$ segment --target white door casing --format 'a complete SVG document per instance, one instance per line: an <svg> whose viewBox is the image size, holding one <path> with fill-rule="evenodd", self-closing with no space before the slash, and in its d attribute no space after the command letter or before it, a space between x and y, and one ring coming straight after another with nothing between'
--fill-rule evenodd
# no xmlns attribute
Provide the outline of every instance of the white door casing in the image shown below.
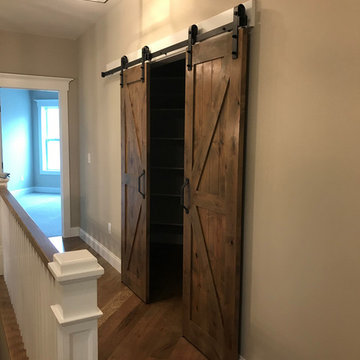
<svg viewBox="0 0 360 360"><path fill-rule="evenodd" d="M11 88L35 90L45 90L58 91L59 95L60 121L60 143L61 165L61 200L62 222L62 233L63 237L69 237L73 235L71 227L70 189L69 151L68 118L68 98L69 84L73 79L69 78L51 77L5 73L0 73L0 87L5 88Z"/></svg>

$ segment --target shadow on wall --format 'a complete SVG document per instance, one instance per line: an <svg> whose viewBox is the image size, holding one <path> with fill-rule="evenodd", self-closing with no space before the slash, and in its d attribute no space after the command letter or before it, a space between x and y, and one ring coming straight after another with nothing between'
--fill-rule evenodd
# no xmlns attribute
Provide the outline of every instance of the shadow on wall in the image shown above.
<svg viewBox="0 0 360 360"><path fill-rule="evenodd" d="M274 354L281 349L276 358L297 360L291 353L286 350L286 344L282 344L273 334L265 334L263 330L256 326L256 320L252 316L252 306L253 302L252 295L256 290L253 285L254 235L256 228L254 221L255 188L257 181L255 165L257 161L257 154L259 147L259 140L258 128L268 127L276 111L274 105L267 118L268 124L259 124L258 112L259 108L260 77L263 82L264 72L260 73L260 63L263 56L272 64L271 69L266 75L267 86L275 91L280 80L276 77L280 67L279 56L272 48L266 49L266 53L261 53L263 49L260 45L261 35L263 31L267 32L269 43L277 42L286 43L286 35L280 14L273 11L262 10L256 12L256 26L251 30L248 65L249 65L247 122L246 141L245 187L244 208L244 243L243 254L244 268L242 290L243 294L241 344L241 355L246 359L258 356L260 360L266 358L269 353ZM274 31L268 31L267 25L277 23L276 40ZM262 104L265 100L266 94L262 94ZM256 348L253 348L253 339L256 339ZM272 105L269 101L270 111Z"/></svg>

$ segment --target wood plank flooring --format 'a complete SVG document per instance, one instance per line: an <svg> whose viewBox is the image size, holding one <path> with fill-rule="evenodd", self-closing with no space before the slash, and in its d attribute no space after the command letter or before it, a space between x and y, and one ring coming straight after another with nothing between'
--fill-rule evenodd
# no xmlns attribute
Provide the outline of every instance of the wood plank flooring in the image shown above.
<svg viewBox="0 0 360 360"><path fill-rule="evenodd" d="M0 359L3 360L7 359L14 360L28 360L19 328L13 308L10 299L7 287L3 276L0 276L0 335L2 338L0 342L2 346L0 350Z"/></svg>
<svg viewBox="0 0 360 360"><path fill-rule="evenodd" d="M88 249L98 260L105 270L105 274L98 280L98 305L105 315L99 320L99 360L158 360L162 359L177 360L206 360L205 356L201 354L198 350L182 337L182 315L181 280L169 282L169 275L173 280L178 275L159 267L153 270L152 280L158 285L153 287L151 304L145 304L128 288L122 283L120 274L78 237L64 239L64 247L66 251L82 249ZM164 259L161 253L155 254L151 256ZM173 261L171 256L165 256L169 261ZM158 277L154 280L153 276Z"/></svg>

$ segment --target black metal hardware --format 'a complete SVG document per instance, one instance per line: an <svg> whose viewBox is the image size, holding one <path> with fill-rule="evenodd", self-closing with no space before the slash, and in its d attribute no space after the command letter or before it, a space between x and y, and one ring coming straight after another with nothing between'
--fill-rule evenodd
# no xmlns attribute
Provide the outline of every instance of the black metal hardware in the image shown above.
<svg viewBox="0 0 360 360"><path fill-rule="evenodd" d="M196 38L196 42L200 42L208 39L215 36L228 32L234 32L234 21L204 33L197 34ZM161 56L174 51L188 47L190 41L187 39L154 52L155 53L151 53L151 59ZM247 26L247 18L244 5L240 5L240 10L237 6L234 10L234 17L239 21L236 29L243 26ZM114 68L107 71L101 73L101 77L106 77L112 75L121 71L123 67L119 66ZM127 64L127 68L137 65L142 63L142 57L131 61ZM232 43L238 45L237 37ZM236 30L234 35L238 36L238 30ZM236 54L237 54L237 50L233 50ZM235 11L237 11L237 15L235 16Z"/></svg>
<svg viewBox="0 0 360 360"><path fill-rule="evenodd" d="M120 84L122 88L124 84L123 77L123 73L124 69L126 69L127 68L128 60L127 56L123 56L121 59L121 67L120 80Z"/></svg>
<svg viewBox="0 0 360 360"><path fill-rule="evenodd" d="M142 49L142 63L141 68L142 72L141 81L144 82L145 80L145 63L148 59L149 62L152 58L152 56L150 50L148 46L144 46Z"/></svg>
<svg viewBox="0 0 360 360"><path fill-rule="evenodd" d="M188 60L187 67L188 71L191 71L192 69L192 48L195 43L196 43L197 39L198 29L197 25L194 24L189 27L188 34L188 49L187 47Z"/></svg>
<svg viewBox="0 0 360 360"><path fill-rule="evenodd" d="M239 27L243 27L247 26L247 19L246 10L244 5L240 4L234 8L233 24L232 45L232 58L237 60L238 56L238 45Z"/></svg>
<svg viewBox="0 0 360 360"><path fill-rule="evenodd" d="M0 174L0 178L5 179L10 178L10 173L2 172Z"/></svg>
<svg viewBox="0 0 360 360"><path fill-rule="evenodd" d="M184 204L184 197L185 187L189 185L189 180L190 179L186 178L184 183L181 188L181 194L180 203L185 211L186 214L190 213L189 212L189 208L187 208Z"/></svg>
<svg viewBox="0 0 360 360"><path fill-rule="evenodd" d="M141 190L141 179L144 175L145 177L145 170L143 170L143 172L139 175L138 180L138 191L142 196L144 200L145 198L145 192L144 194Z"/></svg>

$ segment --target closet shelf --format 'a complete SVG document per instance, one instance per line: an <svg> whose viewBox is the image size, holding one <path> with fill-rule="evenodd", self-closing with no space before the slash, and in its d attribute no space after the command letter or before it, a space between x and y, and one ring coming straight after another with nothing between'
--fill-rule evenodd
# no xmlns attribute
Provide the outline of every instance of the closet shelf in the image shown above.
<svg viewBox="0 0 360 360"><path fill-rule="evenodd" d="M158 197L174 197L179 198L182 196L179 194L168 194L156 193L152 193L151 196Z"/></svg>
<svg viewBox="0 0 360 360"><path fill-rule="evenodd" d="M168 137L153 137L152 140L161 141L184 141L184 138Z"/></svg>
<svg viewBox="0 0 360 360"><path fill-rule="evenodd" d="M165 223L155 222L151 222L150 226L151 225L160 226L164 226L179 227L183 227L183 224L175 223Z"/></svg>
<svg viewBox="0 0 360 360"><path fill-rule="evenodd" d="M169 108L162 107L160 108L152 108L151 111L184 111L184 110L183 106L182 108L167 107Z"/></svg>
<svg viewBox="0 0 360 360"><path fill-rule="evenodd" d="M151 169L158 170L169 170L182 171L185 169L182 167L172 167L156 166L151 166Z"/></svg>
<svg viewBox="0 0 360 360"><path fill-rule="evenodd" d="M154 76L153 75L152 80L171 80L176 79L180 80L180 79L185 81L185 77L183 76L165 76L167 77L161 76L163 77L159 76Z"/></svg>

